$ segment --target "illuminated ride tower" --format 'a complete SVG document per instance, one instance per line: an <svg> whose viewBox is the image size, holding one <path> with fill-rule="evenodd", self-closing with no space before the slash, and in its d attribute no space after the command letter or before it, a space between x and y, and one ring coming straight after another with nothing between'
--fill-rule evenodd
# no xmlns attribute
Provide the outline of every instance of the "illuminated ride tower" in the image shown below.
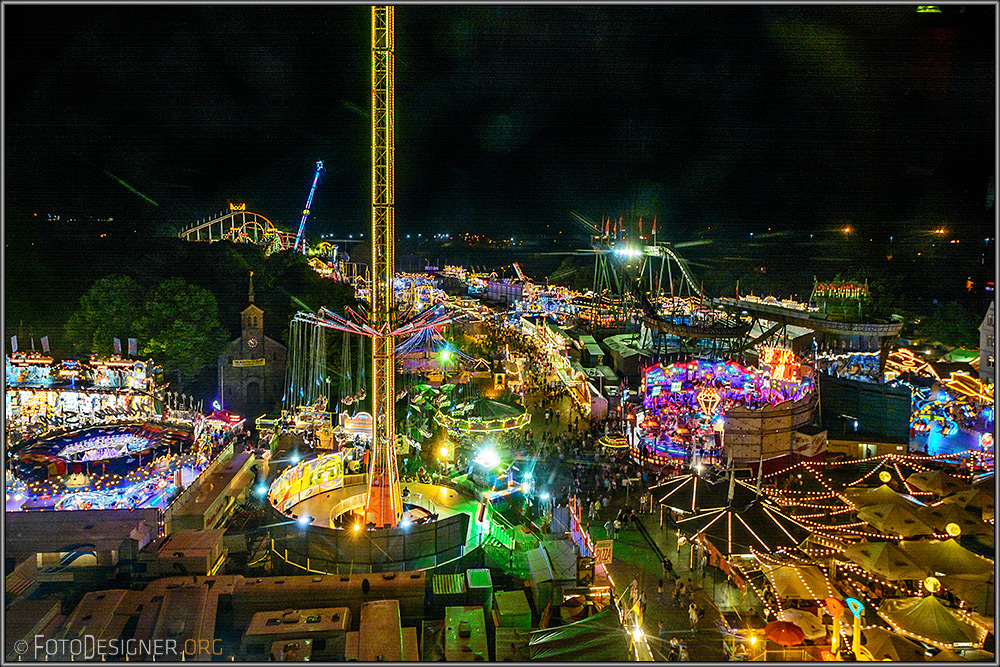
<svg viewBox="0 0 1000 667"><path fill-rule="evenodd" d="M451 314L440 308L430 308L418 313L399 313L394 294L394 185L393 158L394 148L393 125L393 7L372 7L372 279L368 312L362 315L347 307L348 318L322 307L317 313L298 312L293 319L293 328L304 324L333 329L372 338L372 405L373 431L365 502L364 523L380 528L396 528L403 511L396 457L395 412L395 344L397 337L408 337L430 328L439 327L451 321ZM300 347L290 346L290 367L303 369L286 390L296 404L313 402L316 388L322 385L323 364L317 361L322 355L314 343L303 347L313 349L308 360L296 366Z"/></svg>
<svg viewBox="0 0 1000 667"><path fill-rule="evenodd" d="M394 327L395 302L394 293L394 28L394 8L390 6L372 6L372 94L371 101L372 137L372 229L372 269L370 325L375 331L372 347L373 377L372 392L373 436L368 478L365 522L380 526L396 527L402 512L395 444L394 338L390 333Z"/></svg>

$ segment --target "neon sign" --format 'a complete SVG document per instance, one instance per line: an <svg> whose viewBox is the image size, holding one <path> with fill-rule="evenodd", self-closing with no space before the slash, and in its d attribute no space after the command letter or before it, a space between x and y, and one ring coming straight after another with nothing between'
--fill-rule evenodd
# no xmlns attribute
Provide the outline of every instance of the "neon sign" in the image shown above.
<svg viewBox="0 0 1000 667"><path fill-rule="evenodd" d="M814 286L813 297L826 297L844 299L852 299L865 298L869 296L869 289L867 283L858 283L835 281L829 282L817 282Z"/></svg>
<svg viewBox="0 0 1000 667"><path fill-rule="evenodd" d="M763 346L758 348L760 364L767 367L771 378L789 382L798 381L799 365L793 351L789 349Z"/></svg>
<svg viewBox="0 0 1000 667"><path fill-rule="evenodd" d="M906 348L900 348L890 354L886 361L886 367L900 374L905 373L930 375L936 379L940 379L934 368L930 364L923 360L916 357L912 351Z"/></svg>
<svg viewBox="0 0 1000 667"><path fill-rule="evenodd" d="M719 405L721 401L721 396L715 388L710 386L702 389L697 396L697 401L704 414L710 416L714 414L715 410Z"/></svg>
<svg viewBox="0 0 1000 667"><path fill-rule="evenodd" d="M229 204L229 211L246 211L246 203L233 204L231 201Z"/></svg>

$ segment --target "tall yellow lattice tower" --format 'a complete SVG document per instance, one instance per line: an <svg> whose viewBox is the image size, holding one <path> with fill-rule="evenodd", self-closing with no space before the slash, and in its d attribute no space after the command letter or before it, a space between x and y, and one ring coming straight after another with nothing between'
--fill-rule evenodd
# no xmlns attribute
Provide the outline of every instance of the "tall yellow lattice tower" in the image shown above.
<svg viewBox="0 0 1000 667"><path fill-rule="evenodd" d="M372 353L373 367L372 382L373 438L368 479L365 522L381 527L395 527L400 519L402 505L396 460L394 366L394 337L389 334L394 324L395 308L394 289L394 81L393 26L394 10L393 6L372 6L372 214L372 271L370 325L378 333L373 338Z"/></svg>

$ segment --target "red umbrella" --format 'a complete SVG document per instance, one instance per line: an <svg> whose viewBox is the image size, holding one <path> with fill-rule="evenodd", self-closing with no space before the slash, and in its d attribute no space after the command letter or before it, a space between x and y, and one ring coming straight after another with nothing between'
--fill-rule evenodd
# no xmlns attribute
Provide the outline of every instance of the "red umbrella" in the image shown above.
<svg viewBox="0 0 1000 667"><path fill-rule="evenodd" d="M803 630L793 623L788 621L773 621L765 626L765 633L768 638L777 643L783 646L793 646L801 644L805 641L805 636Z"/></svg>

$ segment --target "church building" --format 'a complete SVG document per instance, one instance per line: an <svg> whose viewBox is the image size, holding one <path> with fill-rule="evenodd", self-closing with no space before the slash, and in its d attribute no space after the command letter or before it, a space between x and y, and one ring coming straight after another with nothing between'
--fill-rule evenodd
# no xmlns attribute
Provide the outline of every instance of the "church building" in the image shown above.
<svg viewBox="0 0 1000 667"><path fill-rule="evenodd" d="M247 418L247 426L252 427L257 417L273 411L283 396L287 352L286 347L275 340L264 335L264 311L254 304L254 292L251 272L249 295L249 306L241 312L242 331L240 337L230 342L218 359L219 392L222 408Z"/></svg>

